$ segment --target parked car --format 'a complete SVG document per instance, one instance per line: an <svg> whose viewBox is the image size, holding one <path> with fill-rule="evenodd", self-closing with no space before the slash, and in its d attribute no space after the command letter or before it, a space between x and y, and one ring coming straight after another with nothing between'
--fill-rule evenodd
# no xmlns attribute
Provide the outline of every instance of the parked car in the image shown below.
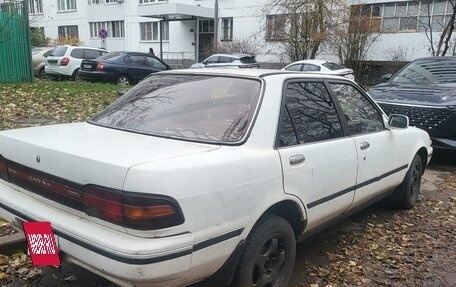
<svg viewBox="0 0 456 287"><path fill-rule="evenodd" d="M33 71L35 76L39 78L43 78L46 76L45 71L46 58L47 58L52 51L53 51L54 47L34 47L32 50L32 57Z"/></svg>
<svg viewBox="0 0 456 287"><path fill-rule="evenodd" d="M83 59L94 59L100 57L108 52L104 49L95 48L89 47L83 47L67 45L62 45L55 48L52 53L48 55L46 62L45 69L45 73L53 78L69 78L73 80L77 78L81 63Z"/></svg>
<svg viewBox="0 0 456 287"><path fill-rule="evenodd" d="M369 92L387 114L391 114L400 113L406 115L410 118L410 124L426 131L430 134L433 142L433 146L439 148L456 150L456 57L429 57L415 60L410 63L397 72L393 77L391 74L384 76L388 81L372 87Z"/></svg>
<svg viewBox="0 0 456 287"><path fill-rule="evenodd" d="M246 54L216 54L209 57L202 62L193 64L190 68L194 69L201 68L258 68L261 66L257 62L254 55Z"/></svg>
<svg viewBox="0 0 456 287"><path fill-rule="evenodd" d="M162 71L169 70L170 68L167 64L157 57L151 54L135 52L111 52L100 57L94 60L86 60L82 61L80 71L78 77L83 80L92 81L99 81L116 83L122 85L128 85L135 84L142 80L150 74Z"/></svg>
<svg viewBox="0 0 456 287"><path fill-rule="evenodd" d="M330 75L334 75L343 76L352 80L356 79L354 78L353 70L336 63L324 60L318 60L314 59L312 60L303 60L292 63L283 68L283 70L292 71L297 71L309 73L321 73Z"/></svg>
<svg viewBox="0 0 456 287"><path fill-rule="evenodd" d="M408 118L401 115L386 116L375 102L354 82L340 77L247 69L163 71L149 76L88 122L0 131L0 216L20 229L22 221L50 221L63 257L124 286L182 286L196 282L219 272L230 286L287 286L294 264L297 241L387 195L399 208L412 208L417 201L422 174L432 155L429 136L425 131L408 126Z"/></svg>

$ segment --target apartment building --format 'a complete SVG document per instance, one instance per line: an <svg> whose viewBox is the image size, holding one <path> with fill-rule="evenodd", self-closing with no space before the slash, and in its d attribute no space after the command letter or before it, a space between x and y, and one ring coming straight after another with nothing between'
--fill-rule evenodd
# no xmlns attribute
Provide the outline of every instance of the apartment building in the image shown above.
<svg viewBox="0 0 456 287"><path fill-rule="evenodd" d="M120 50L147 51L152 47L157 54L162 53L164 58L197 59L206 53L208 44L214 41L214 0L28 0L30 5L30 19L31 27L42 28L46 36L52 39L78 37L85 45L99 47L105 45L109 51ZM409 1L405 0L394 1L356 0L346 0L352 9L360 9L363 20L373 35L379 35L377 41L371 48L367 58L371 60L408 60L429 55L429 26L436 37L452 13L452 7L448 0ZM282 47L274 37L274 29L283 29L283 22L273 22L281 18L276 15L265 15L263 7L269 0L218 0L219 9L218 30L219 40L223 42L238 41L248 39L259 49L258 61L279 61ZM327 47L320 52L319 57L338 59ZM100 36L100 30L107 30L108 34L104 44Z"/></svg>

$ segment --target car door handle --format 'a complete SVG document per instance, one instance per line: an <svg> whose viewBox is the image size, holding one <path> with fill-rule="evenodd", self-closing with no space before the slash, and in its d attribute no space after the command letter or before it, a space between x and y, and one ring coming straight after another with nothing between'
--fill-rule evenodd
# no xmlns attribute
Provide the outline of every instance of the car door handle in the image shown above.
<svg viewBox="0 0 456 287"><path fill-rule="evenodd" d="M360 144L360 148L361 150L365 150L369 148L370 146L371 145L367 142L363 142Z"/></svg>
<svg viewBox="0 0 456 287"><path fill-rule="evenodd" d="M290 164L291 165L295 165L301 163L305 161L305 156L301 154L297 155L291 156L289 160Z"/></svg>

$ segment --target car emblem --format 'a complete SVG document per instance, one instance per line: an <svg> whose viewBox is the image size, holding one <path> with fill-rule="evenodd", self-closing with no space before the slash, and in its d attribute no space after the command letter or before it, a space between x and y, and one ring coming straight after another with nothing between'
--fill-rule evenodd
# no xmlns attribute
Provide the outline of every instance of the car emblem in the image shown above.
<svg viewBox="0 0 456 287"><path fill-rule="evenodd" d="M40 163L40 157L38 154L36 157L36 162L39 163Z"/></svg>

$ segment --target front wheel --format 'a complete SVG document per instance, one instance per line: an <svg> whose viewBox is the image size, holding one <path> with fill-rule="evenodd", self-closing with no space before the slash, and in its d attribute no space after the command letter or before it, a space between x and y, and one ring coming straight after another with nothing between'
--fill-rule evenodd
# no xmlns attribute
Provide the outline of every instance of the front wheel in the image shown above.
<svg viewBox="0 0 456 287"><path fill-rule="evenodd" d="M392 195L390 199L395 206L400 209L410 209L414 207L417 201L420 192L421 186L421 181L423 170L423 164L420 155L415 155L410 167L402 183L396 189Z"/></svg>
<svg viewBox="0 0 456 287"><path fill-rule="evenodd" d="M289 223L281 217L274 215L266 215L255 225L247 239L245 247L239 261L233 280L232 287L286 287L290 279L295 261L296 249L296 244L294 232Z"/></svg>

